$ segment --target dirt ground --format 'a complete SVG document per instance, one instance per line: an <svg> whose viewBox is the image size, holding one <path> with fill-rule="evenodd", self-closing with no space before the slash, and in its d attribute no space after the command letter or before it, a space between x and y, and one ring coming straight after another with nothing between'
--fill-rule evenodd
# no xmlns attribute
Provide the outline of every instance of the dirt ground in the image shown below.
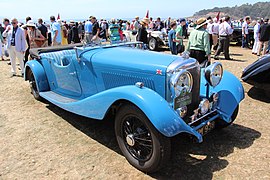
<svg viewBox="0 0 270 180"><path fill-rule="evenodd" d="M0 61L0 161L0 179L153 179L260 179L270 179L270 99L266 98L264 92L244 83L246 99L241 103L239 116L233 125L220 131L214 131L204 137L204 142L200 144L194 143L188 138L181 135L172 139L172 157L166 168L154 174L145 174L132 167L121 154L114 135L112 121L98 121L71 114L49 103L36 101L30 93L28 82L23 81L23 77L16 77L10 78L10 66L7 65L7 61ZM251 50L242 49L238 47L230 47L233 61L221 60L225 69L232 72L239 78L244 67L256 60L257 57L251 54Z"/></svg>

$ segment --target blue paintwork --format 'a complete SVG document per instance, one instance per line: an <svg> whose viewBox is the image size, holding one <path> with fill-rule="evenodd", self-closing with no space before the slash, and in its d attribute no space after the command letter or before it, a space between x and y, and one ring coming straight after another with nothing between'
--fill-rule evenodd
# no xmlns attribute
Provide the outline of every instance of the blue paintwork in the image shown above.
<svg viewBox="0 0 270 180"><path fill-rule="evenodd" d="M227 71L224 71L222 80L221 81L219 85L214 88L210 86L210 95L214 93L219 93L218 110L222 117L222 119L226 121L226 122L230 122L230 118L232 115L235 109L244 98L244 89L240 81L231 73ZM201 74L201 85L200 92L201 96L206 96L206 89L205 84L206 86L206 80L204 76L204 69L202 69Z"/></svg>
<svg viewBox="0 0 270 180"><path fill-rule="evenodd" d="M202 137L196 130L209 122L214 120L218 117L222 117L225 121L229 122L233 111L244 97L243 92L243 87L237 78L230 73L225 71L223 79L219 85L214 88L210 88L210 93L218 92L221 95L217 106L219 114L203 122L198 127L192 127L188 125L179 116L166 99L168 95L166 91L167 87L166 72L169 65L179 57L175 56L140 50L123 47L105 48L97 48L92 49L86 52L80 53L80 61L77 60L74 50L62 51L54 52L42 55L42 60L37 60L29 61L26 66L32 69L37 80L38 89L41 96L56 105L68 111L87 117L102 120L105 116L112 104L119 100L129 101L141 109L159 132L168 137L174 136L180 133L185 132L194 135L201 143ZM201 97L205 96L206 89L205 86L206 82L202 69L201 82ZM144 82L145 87L139 88L134 85L137 82ZM162 74L156 74L157 70L161 70Z"/></svg>

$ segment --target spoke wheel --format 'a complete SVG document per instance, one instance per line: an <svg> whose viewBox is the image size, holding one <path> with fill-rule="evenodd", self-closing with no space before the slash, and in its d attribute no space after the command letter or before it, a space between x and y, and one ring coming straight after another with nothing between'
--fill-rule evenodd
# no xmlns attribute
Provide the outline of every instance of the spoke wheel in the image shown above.
<svg viewBox="0 0 270 180"><path fill-rule="evenodd" d="M149 49L153 51L156 50L157 50L158 45L157 44L157 40L155 38L151 38L149 41Z"/></svg>
<svg viewBox="0 0 270 180"><path fill-rule="evenodd" d="M163 167L166 163L170 156L170 139L166 137L159 133L146 116L139 108L134 105L130 104L125 105L121 106L117 113L115 121L115 132L118 143L121 150L123 154L129 162L132 165L141 171L150 173L158 170Z"/></svg>
<svg viewBox="0 0 270 180"><path fill-rule="evenodd" d="M152 138L150 132L146 126L144 125L142 121L136 117L131 115L130 115L126 117L125 117L123 122L122 131L123 135L121 136L126 137L125 145L131 155L136 159L144 162L150 159L153 149L153 145Z"/></svg>

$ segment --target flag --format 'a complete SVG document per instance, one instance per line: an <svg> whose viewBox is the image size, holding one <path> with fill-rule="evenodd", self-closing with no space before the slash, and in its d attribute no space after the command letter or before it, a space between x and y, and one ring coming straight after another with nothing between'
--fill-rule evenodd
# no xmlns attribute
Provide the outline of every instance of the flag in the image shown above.
<svg viewBox="0 0 270 180"><path fill-rule="evenodd" d="M149 18L149 11L148 9L145 17L148 18Z"/></svg>
<svg viewBox="0 0 270 180"><path fill-rule="evenodd" d="M61 19L60 18L60 14L58 12L57 20Z"/></svg>
<svg viewBox="0 0 270 180"><path fill-rule="evenodd" d="M220 18L220 11L219 11L216 17L217 21L218 22Z"/></svg>

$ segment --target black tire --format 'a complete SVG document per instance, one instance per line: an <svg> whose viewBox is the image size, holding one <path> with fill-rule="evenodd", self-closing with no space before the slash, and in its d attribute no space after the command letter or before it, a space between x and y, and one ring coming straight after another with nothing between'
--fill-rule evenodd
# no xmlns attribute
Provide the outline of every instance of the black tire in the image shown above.
<svg viewBox="0 0 270 180"><path fill-rule="evenodd" d="M216 127L217 129L221 129L227 127L232 124L235 120L238 114L239 110L239 104L234 111L231 117L231 121L228 123L225 121L221 119L217 119L216 123Z"/></svg>
<svg viewBox="0 0 270 180"><path fill-rule="evenodd" d="M139 108L134 105L130 104L126 104L121 107L118 112L116 116L115 123L115 132L118 144L123 154L131 165L144 172L151 173L157 171L164 166L170 157L171 150L171 146L170 139L164 136L158 132L150 122L146 116Z"/></svg>
<svg viewBox="0 0 270 180"><path fill-rule="evenodd" d="M36 82L34 75L32 71L33 70L29 70L28 72L28 76L27 76L29 81L31 92L31 93L34 97L35 99L41 101L42 99L42 98L39 94L39 93Z"/></svg>
<svg viewBox="0 0 270 180"><path fill-rule="evenodd" d="M156 39L154 38L150 38L148 45L150 50L153 51L157 50L158 48L158 43Z"/></svg>

